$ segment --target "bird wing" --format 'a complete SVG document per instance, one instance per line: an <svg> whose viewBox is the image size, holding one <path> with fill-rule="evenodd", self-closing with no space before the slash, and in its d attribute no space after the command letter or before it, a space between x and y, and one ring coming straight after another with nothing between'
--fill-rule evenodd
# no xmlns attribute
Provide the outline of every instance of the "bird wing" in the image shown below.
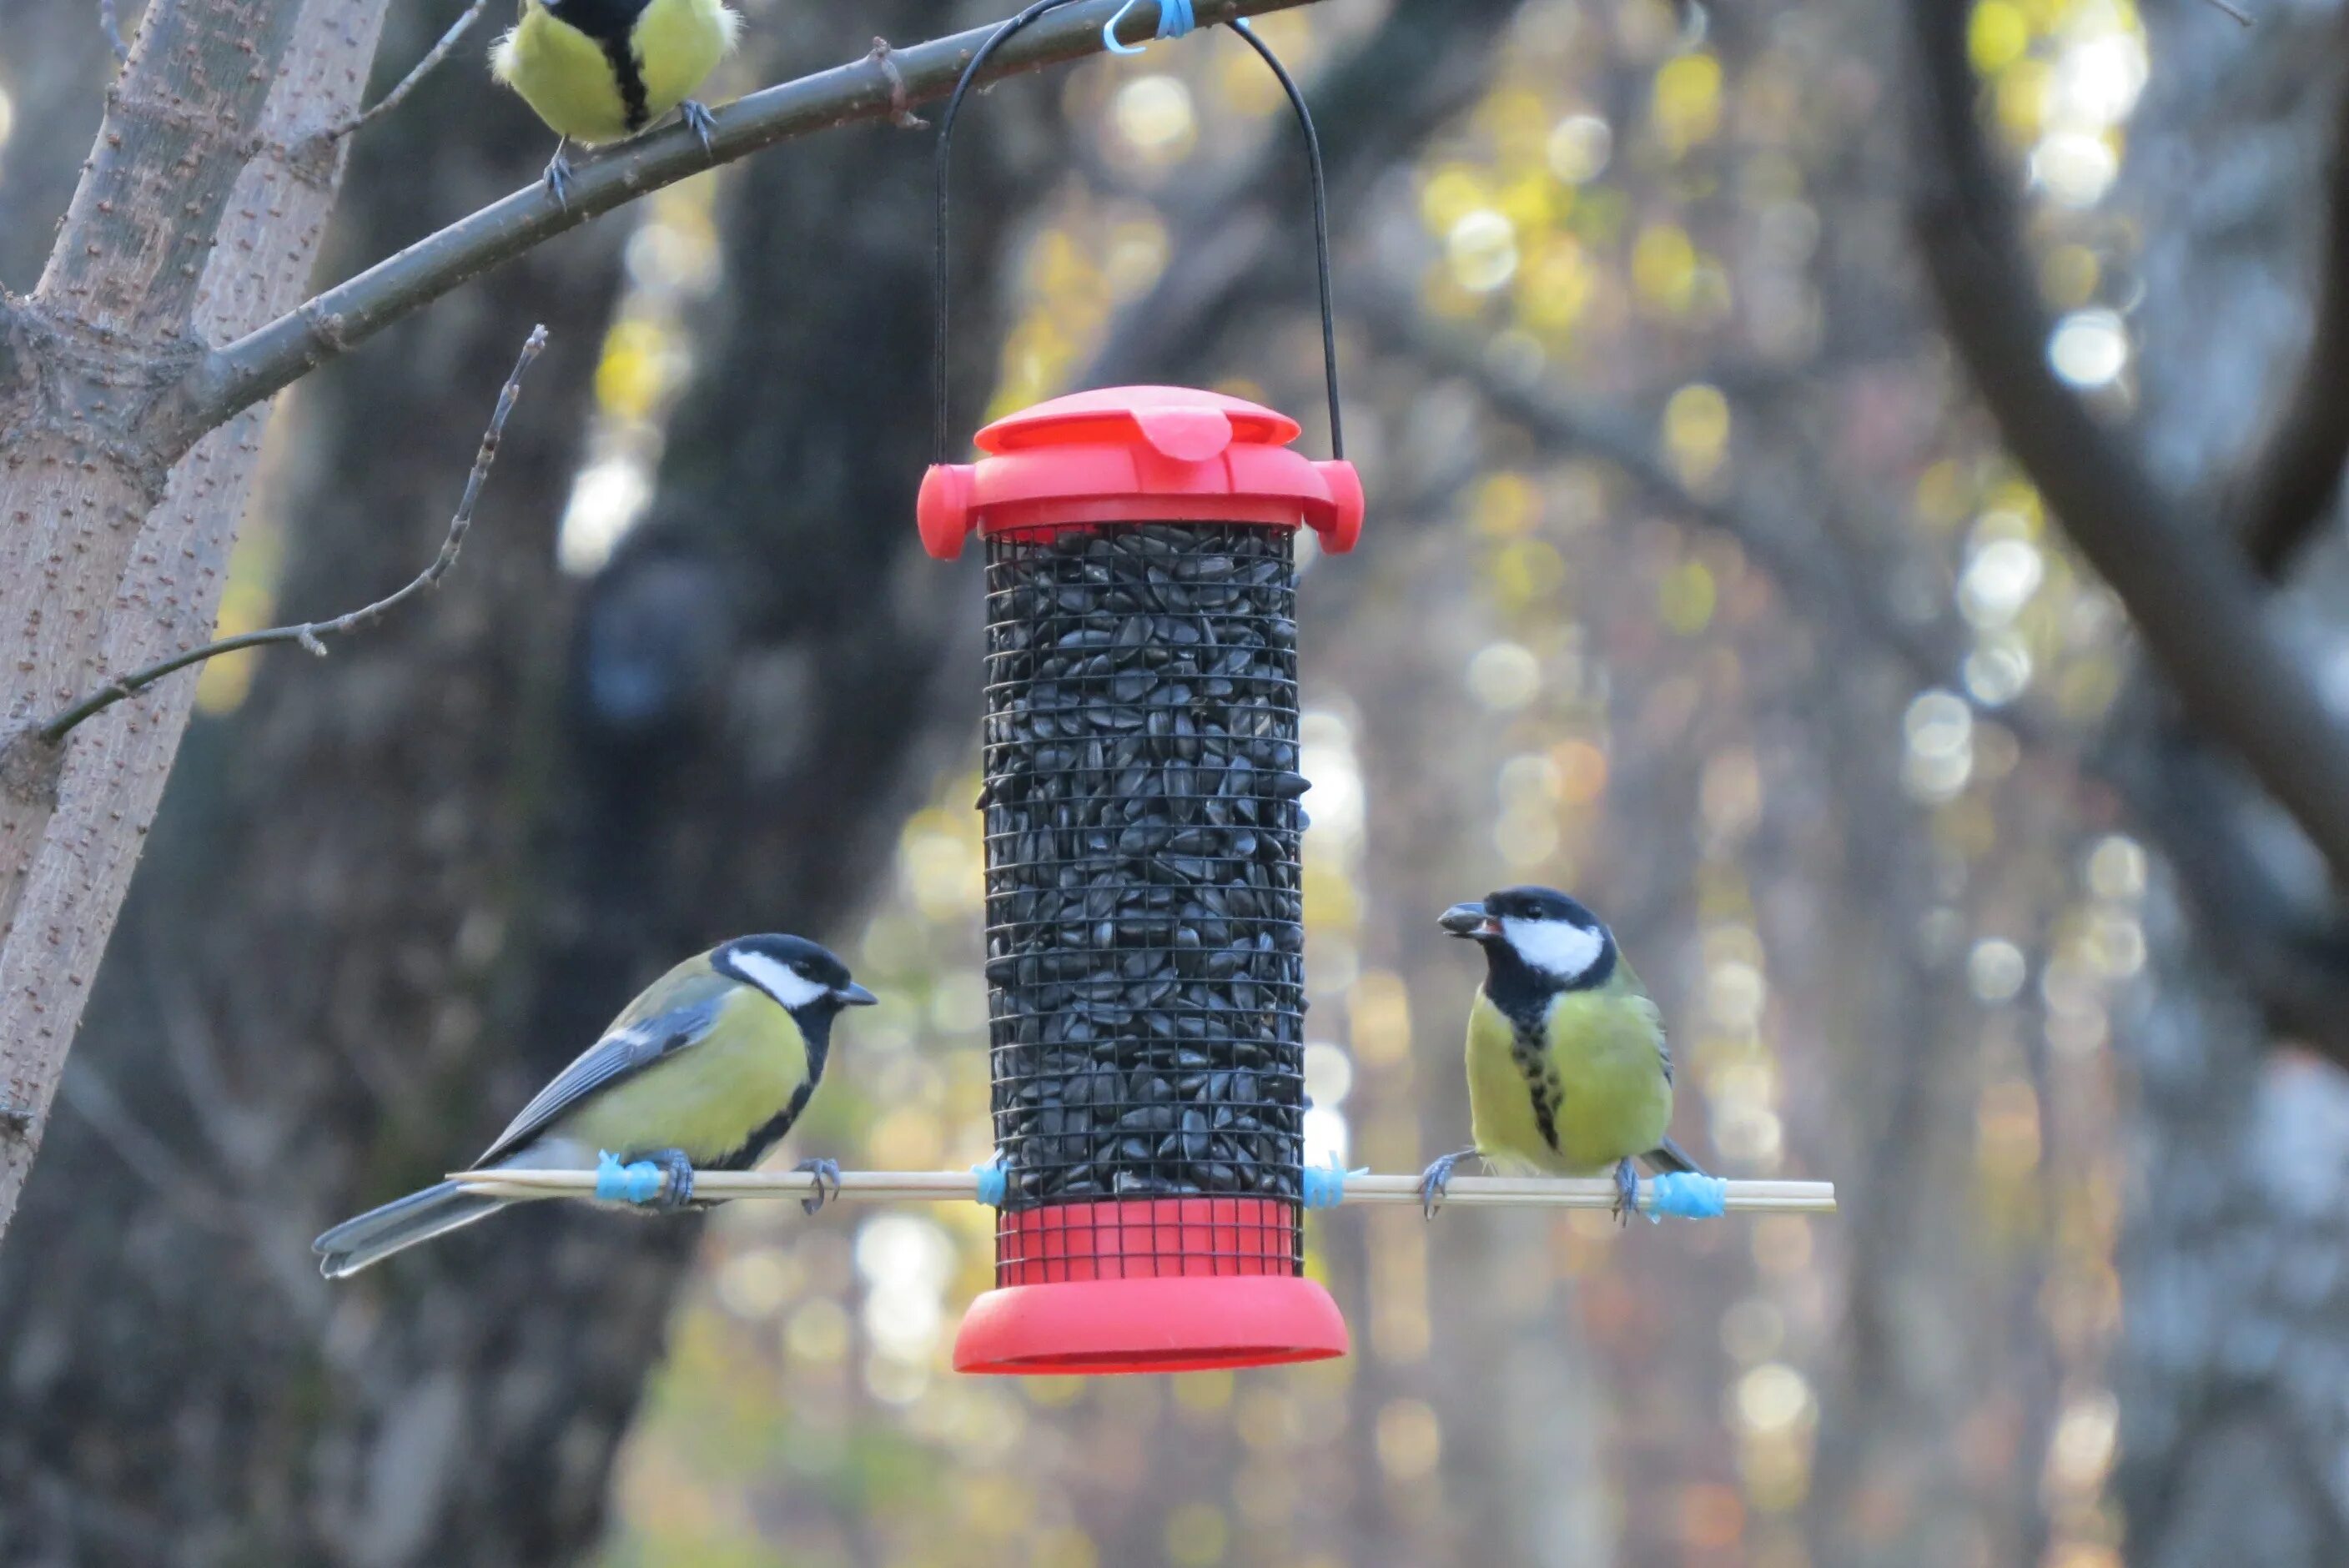
<svg viewBox="0 0 2349 1568"><path fill-rule="evenodd" d="M1610 977L1610 985L1628 994L1637 1006L1643 1010L1652 1024L1655 1044L1663 1077L1668 1085L1673 1081L1673 1065L1667 1032L1661 1010L1653 1001L1637 975L1619 954L1615 975Z"/></svg>
<svg viewBox="0 0 2349 1568"><path fill-rule="evenodd" d="M1668 1085L1672 1084L1674 1067L1667 1033L1661 1011L1651 1000L1643 996L1641 1000L1653 1022L1655 1045L1663 1078Z"/></svg>
<svg viewBox="0 0 2349 1568"><path fill-rule="evenodd" d="M605 1090L705 1037L718 1020L730 987L718 976L719 985L706 994L681 998L662 1011L631 1018L628 1014L546 1085L512 1121L475 1164L483 1168L512 1154L591 1096Z"/></svg>

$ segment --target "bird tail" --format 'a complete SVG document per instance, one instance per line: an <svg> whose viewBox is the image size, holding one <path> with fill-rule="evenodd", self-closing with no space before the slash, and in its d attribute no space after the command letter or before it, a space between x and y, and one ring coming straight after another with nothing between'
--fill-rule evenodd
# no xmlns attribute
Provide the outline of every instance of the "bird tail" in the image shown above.
<svg viewBox="0 0 2349 1568"><path fill-rule="evenodd" d="M320 1271L327 1278L344 1278L391 1254L484 1218L507 1205L503 1201L470 1194L451 1181L405 1196L339 1224L316 1238L313 1249L321 1255Z"/></svg>
<svg viewBox="0 0 2349 1568"><path fill-rule="evenodd" d="M1659 1171L1707 1174L1667 1135L1655 1150L1650 1151L1643 1158L1650 1166Z"/></svg>

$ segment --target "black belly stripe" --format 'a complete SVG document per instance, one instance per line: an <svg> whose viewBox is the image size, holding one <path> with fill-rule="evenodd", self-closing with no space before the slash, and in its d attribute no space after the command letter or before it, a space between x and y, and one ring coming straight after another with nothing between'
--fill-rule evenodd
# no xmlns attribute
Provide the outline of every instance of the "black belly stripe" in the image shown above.
<svg viewBox="0 0 2349 1568"><path fill-rule="evenodd" d="M1538 1132L1554 1153L1561 1151L1555 1119L1557 1107L1553 1091L1553 1080L1547 1059L1546 1041L1539 1036L1518 1029L1513 1031L1512 1057L1528 1088Z"/></svg>
<svg viewBox="0 0 2349 1568"><path fill-rule="evenodd" d="M630 35L624 35L599 39L622 100L626 128L632 134L642 129L648 121L647 88Z"/></svg>
<svg viewBox="0 0 2349 1568"><path fill-rule="evenodd" d="M746 1171L754 1167L777 1142L787 1134L803 1110L812 1094L814 1083L802 1082L795 1090L784 1109L752 1132L743 1147L707 1168L728 1171Z"/></svg>

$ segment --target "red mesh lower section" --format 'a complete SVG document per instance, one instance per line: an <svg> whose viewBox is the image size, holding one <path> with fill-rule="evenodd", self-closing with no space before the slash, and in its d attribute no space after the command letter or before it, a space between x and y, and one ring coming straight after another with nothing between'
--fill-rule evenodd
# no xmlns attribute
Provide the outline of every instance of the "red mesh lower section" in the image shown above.
<svg viewBox="0 0 2349 1568"><path fill-rule="evenodd" d="M1297 1205L1280 1199L1185 1197L1047 1205L1000 1214L997 1240L997 1284L1002 1286L1102 1280L1206 1276L1292 1275L1301 1272Z"/></svg>

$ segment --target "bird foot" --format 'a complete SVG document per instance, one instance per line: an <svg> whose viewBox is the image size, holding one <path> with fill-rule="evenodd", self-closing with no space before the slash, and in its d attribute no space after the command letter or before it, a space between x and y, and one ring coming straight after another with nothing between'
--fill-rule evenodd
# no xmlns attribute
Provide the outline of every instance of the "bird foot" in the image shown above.
<svg viewBox="0 0 2349 1568"><path fill-rule="evenodd" d="M1617 1195L1611 1214L1619 1225L1628 1225L1632 1216L1639 1212L1639 1179L1633 1161L1628 1158L1619 1161L1613 1171Z"/></svg>
<svg viewBox="0 0 2349 1568"><path fill-rule="evenodd" d="M1442 1156L1426 1167L1423 1173L1419 1189L1425 1218L1432 1220L1444 1200L1455 1167L1461 1161L1477 1153L1474 1147Z"/></svg>
<svg viewBox="0 0 2349 1568"><path fill-rule="evenodd" d="M644 1157L648 1161L660 1167L666 1178L662 1191L654 1202L656 1208L664 1212L674 1212L689 1205L692 1202L696 1173L689 1158L682 1150L672 1148L655 1151Z"/></svg>
<svg viewBox="0 0 2349 1568"><path fill-rule="evenodd" d="M705 106L696 100L685 99L679 106L679 114L684 125L693 132L706 156L714 156L711 139L715 127L711 113Z"/></svg>
<svg viewBox="0 0 2349 1568"><path fill-rule="evenodd" d="M566 152L567 142L559 142L556 151L543 171L542 182L557 201L559 207L567 209L573 170Z"/></svg>
<svg viewBox="0 0 2349 1568"><path fill-rule="evenodd" d="M840 1192L841 1172L836 1160L817 1158L802 1161L792 1169L812 1174L814 1178L814 1191L812 1196L802 1201L802 1212L812 1216L819 1212L831 1198Z"/></svg>

